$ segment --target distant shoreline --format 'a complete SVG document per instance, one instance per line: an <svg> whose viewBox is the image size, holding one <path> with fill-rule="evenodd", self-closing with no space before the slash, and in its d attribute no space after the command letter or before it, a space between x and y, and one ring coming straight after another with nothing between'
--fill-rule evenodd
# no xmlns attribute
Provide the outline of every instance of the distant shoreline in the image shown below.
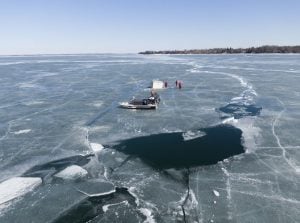
<svg viewBox="0 0 300 223"><path fill-rule="evenodd" d="M275 53L300 53L300 45L294 46L279 46L268 45L264 46L257 47L241 48L221 48L201 49L179 50L163 50L155 51L149 50L141 52L138 53L141 54L147 55L154 54L248 54Z"/></svg>

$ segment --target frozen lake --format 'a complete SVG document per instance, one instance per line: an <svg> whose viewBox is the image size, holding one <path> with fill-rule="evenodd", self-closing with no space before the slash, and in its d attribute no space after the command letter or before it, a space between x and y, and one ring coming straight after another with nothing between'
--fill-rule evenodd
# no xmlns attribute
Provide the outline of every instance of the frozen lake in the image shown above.
<svg viewBox="0 0 300 223"><path fill-rule="evenodd" d="M300 222L300 55L172 55L103 54L99 55L47 55L25 56L0 56L0 222L241 222ZM150 95L149 85L154 78L168 82L168 88L158 92L162 100L157 110L146 111L129 110L118 108L119 102ZM181 80L183 84L182 90L175 87L175 80Z"/></svg>

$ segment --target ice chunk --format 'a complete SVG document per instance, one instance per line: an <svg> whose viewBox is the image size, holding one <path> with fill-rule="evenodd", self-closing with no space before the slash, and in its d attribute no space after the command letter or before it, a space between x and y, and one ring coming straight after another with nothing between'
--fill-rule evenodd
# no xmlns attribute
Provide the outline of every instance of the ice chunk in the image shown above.
<svg viewBox="0 0 300 223"><path fill-rule="evenodd" d="M192 130L185 132L182 134L184 140L186 141L201 137L206 135L206 133L199 130L195 131L190 131Z"/></svg>
<svg viewBox="0 0 300 223"><path fill-rule="evenodd" d="M26 194L38 186L42 183L42 179L38 177L14 177L12 178L7 180L1 183L0 184L0 205L5 203L16 198Z"/></svg>
<svg viewBox="0 0 300 223"><path fill-rule="evenodd" d="M155 221L152 215L152 214L151 210L150 210L146 208L141 208L139 209L142 214L146 217L146 221L145 219L144 223L154 223Z"/></svg>
<svg viewBox="0 0 300 223"><path fill-rule="evenodd" d="M116 190L114 186L111 182L101 179L102 180L97 179L99 180L93 180L80 183L76 188L78 191L90 197L96 197L111 194L116 192Z"/></svg>
<svg viewBox="0 0 300 223"><path fill-rule="evenodd" d="M85 169L77 165L71 165L58 173L54 175L55 177L67 180L75 180L86 177L88 173Z"/></svg>
<svg viewBox="0 0 300 223"><path fill-rule="evenodd" d="M219 192L215 190L213 190L214 195L218 197L220 196Z"/></svg>
<svg viewBox="0 0 300 223"><path fill-rule="evenodd" d="M101 152L99 151L103 150L104 147L100 144L96 143L90 143L91 147L93 151L93 152L97 153L95 152Z"/></svg>

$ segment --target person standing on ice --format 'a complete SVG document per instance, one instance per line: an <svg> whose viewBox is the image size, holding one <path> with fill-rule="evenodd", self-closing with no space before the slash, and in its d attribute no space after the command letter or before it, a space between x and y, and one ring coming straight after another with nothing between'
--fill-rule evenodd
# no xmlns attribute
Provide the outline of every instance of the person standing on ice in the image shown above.
<svg viewBox="0 0 300 223"><path fill-rule="evenodd" d="M180 80L178 83L178 88L181 89L182 87L182 82Z"/></svg>

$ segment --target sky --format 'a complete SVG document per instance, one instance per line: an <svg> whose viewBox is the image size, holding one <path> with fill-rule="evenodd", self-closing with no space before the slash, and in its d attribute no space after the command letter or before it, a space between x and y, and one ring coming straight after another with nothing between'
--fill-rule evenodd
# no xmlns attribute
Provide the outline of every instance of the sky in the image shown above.
<svg viewBox="0 0 300 223"><path fill-rule="evenodd" d="M0 54L5 55L17 54L102 53L135 53L146 50L201 49L220 47L245 47L267 45L300 45L300 0L294 0L0 0Z"/></svg>

